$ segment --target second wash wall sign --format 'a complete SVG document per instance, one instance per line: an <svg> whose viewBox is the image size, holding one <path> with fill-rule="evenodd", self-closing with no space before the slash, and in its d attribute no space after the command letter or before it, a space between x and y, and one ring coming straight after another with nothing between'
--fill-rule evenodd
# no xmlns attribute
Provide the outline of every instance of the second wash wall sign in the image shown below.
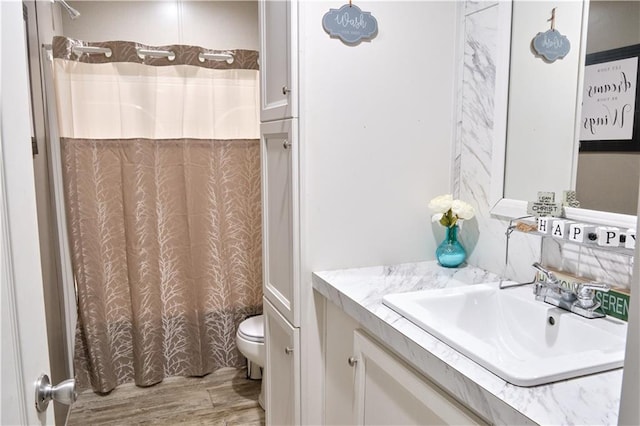
<svg viewBox="0 0 640 426"><path fill-rule="evenodd" d="M339 9L330 9L323 17L322 23L325 31L333 38L338 38L344 43L348 45L357 45L363 40L367 41L372 39L377 35L378 27L376 18L369 12L364 12L357 6L350 2Z"/></svg>
<svg viewBox="0 0 640 426"><path fill-rule="evenodd" d="M571 44L567 37L563 35L557 30L555 28L556 12L556 8L552 8L552 15L549 21L551 21L551 28L544 32L539 32L532 41L532 47L536 54L546 60L547 62L552 63L558 59L564 58L569 52L571 48Z"/></svg>

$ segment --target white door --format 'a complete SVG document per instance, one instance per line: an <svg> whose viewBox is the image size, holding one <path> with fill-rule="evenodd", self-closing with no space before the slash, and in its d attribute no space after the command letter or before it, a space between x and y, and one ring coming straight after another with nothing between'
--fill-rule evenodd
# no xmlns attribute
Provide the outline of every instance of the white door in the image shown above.
<svg viewBox="0 0 640 426"><path fill-rule="evenodd" d="M353 423L353 413L355 389L355 377L353 343L355 330L359 327L358 323L337 306L325 299L324 326L324 338L325 352L324 356L325 366L325 416L324 420L326 425L347 425Z"/></svg>
<svg viewBox="0 0 640 426"><path fill-rule="evenodd" d="M268 300L264 300L266 358L265 379L266 425L272 426L300 425L300 329L292 327L290 323L284 318Z"/></svg>
<svg viewBox="0 0 640 426"><path fill-rule="evenodd" d="M415 425L477 425L486 423L424 377L419 375L395 356L380 346L359 330L354 331L354 354L356 370L356 381L354 415L354 425L387 425L392 424Z"/></svg>
<svg viewBox="0 0 640 426"><path fill-rule="evenodd" d="M31 153L31 142L28 80L22 2L14 0L0 1L1 43L0 51L2 59L0 75L1 110L0 125L0 270L2 289L1 297L2 351L0 425L54 424L53 403L44 413L38 413L35 407L35 383L40 374L49 372L49 364L38 237L33 167Z"/></svg>
<svg viewBox="0 0 640 426"><path fill-rule="evenodd" d="M297 0L262 0L259 4L261 96L261 121L264 122L288 118L297 117Z"/></svg>
<svg viewBox="0 0 640 426"><path fill-rule="evenodd" d="M298 177L298 167L297 120L293 119L261 124L262 191L263 211L263 261L264 295L294 327L299 327L299 260Z"/></svg>

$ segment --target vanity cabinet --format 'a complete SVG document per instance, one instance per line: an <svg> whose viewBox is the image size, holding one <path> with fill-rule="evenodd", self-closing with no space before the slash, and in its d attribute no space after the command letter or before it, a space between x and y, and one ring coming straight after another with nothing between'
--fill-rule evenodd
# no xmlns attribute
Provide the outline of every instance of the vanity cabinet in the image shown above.
<svg viewBox="0 0 640 426"><path fill-rule="evenodd" d="M259 2L260 44L261 111L261 122L297 117L297 1L268 0Z"/></svg>
<svg viewBox="0 0 640 426"><path fill-rule="evenodd" d="M416 371L390 351L372 339L360 328L358 323L331 303L326 302L325 314L325 424L354 424L358 425L389 424L441 425L448 424L460 425L485 424L486 423L424 376Z"/></svg>
<svg viewBox="0 0 640 426"><path fill-rule="evenodd" d="M355 367L354 424L361 425L384 424L427 425L472 425L485 424L484 422L426 378L413 370L390 352L372 340L362 331L356 330L354 334L354 359Z"/></svg>

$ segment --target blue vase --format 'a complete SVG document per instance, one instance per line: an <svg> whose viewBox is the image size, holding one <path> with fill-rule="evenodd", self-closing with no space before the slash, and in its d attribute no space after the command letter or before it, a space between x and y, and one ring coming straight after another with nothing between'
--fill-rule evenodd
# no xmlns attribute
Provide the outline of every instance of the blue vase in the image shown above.
<svg viewBox="0 0 640 426"><path fill-rule="evenodd" d="M458 232L458 225L454 225L453 227L446 227L446 235L444 240L438 247L436 251L436 258L440 265L444 267L455 268L462 264L465 260L467 255L465 250L458 240L457 236Z"/></svg>

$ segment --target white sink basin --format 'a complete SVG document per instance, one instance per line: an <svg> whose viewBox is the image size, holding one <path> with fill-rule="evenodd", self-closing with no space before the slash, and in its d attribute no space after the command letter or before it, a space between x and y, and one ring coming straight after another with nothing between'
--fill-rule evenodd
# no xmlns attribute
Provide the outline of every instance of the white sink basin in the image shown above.
<svg viewBox="0 0 640 426"><path fill-rule="evenodd" d="M534 299L531 288L523 287L500 290L497 283L433 290L426 290L388 295L383 298L383 303L439 339L505 380L517 386L532 386L622 367L624 360L626 333L626 323L613 318L586 319Z"/></svg>

